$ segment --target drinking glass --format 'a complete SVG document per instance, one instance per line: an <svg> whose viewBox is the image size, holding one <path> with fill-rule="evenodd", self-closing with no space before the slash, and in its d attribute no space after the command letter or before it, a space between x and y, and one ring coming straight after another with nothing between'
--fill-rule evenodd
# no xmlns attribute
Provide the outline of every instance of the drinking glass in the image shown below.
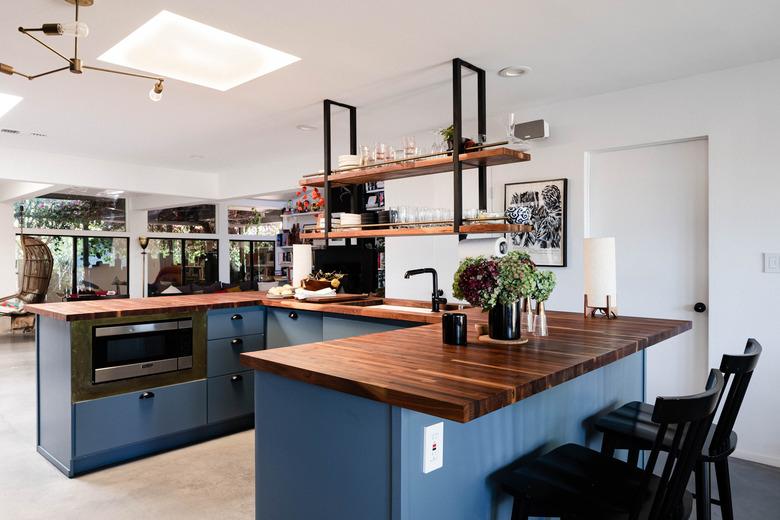
<svg viewBox="0 0 780 520"><path fill-rule="evenodd" d="M364 145L362 145L360 151L360 163L363 167L369 164L371 160L371 156L370 151L368 146Z"/></svg>
<svg viewBox="0 0 780 520"><path fill-rule="evenodd" d="M408 209L410 209L406 206L399 206L398 211L397 222L402 223L407 223L409 218L409 214Z"/></svg>
<svg viewBox="0 0 780 520"><path fill-rule="evenodd" d="M392 161L396 160L396 151L394 147L390 145L387 149L386 160L388 161Z"/></svg>
<svg viewBox="0 0 780 520"><path fill-rule="evenodd" d="M385 161L386 153L387 149L385 143L376 143L375 148L374 157L376 162L381 162Z"/></svg>
<svg viewBox="0 0 780 520"><path fill-rule="evenodd" d="M414 136L405 136L403 139L403 144L407 156L419 155L416 153L416 140Z"/></svg>

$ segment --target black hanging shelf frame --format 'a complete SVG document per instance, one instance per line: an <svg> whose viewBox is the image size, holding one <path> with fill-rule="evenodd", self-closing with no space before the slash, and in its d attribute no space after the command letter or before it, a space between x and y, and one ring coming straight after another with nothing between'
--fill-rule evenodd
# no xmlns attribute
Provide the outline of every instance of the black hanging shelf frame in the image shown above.
<svg viewBox="0 0 780 520"><path fill-rule="evenodd" d="M452 109L454 134L453 138L454 150L452 154L453 189L454 196L453 209L453 224L451 234L459 234L462 238L466 235L460 231L463 224L463 162L459 153L463 135L463 100L462 83L464 68L475 73L477 81L477 122L478 142L481 146L486 142L487 124L486 95L486 71L460 58L453 58L452 63ZM350 154L357 155L357 107L332 100L326 98L323 102L324 156L323 181L325 226L318 238L323 238L328 246L332 219L332 193L333 183L331 177L334 172L332 166L332 131L331 119L333 106L349 110L349 126ZM480 210L487 210L487 165L484 160L477 164L478 172L478 204ZM353 213L365 211L365 204L361 196L360 184L355 184L351 194L351 205ZM530 160L529 155L523 160Z"/></svg>

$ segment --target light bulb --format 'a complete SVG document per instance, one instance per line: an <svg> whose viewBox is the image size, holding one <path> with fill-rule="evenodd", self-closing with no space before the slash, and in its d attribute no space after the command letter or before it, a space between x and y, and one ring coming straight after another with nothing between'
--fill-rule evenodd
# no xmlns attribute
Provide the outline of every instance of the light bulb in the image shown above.
<svg viewBox="0 0 780 520"><path fill-rule="evenodd" d="M59 24L59 33L64 36L68 36L82 38L86 38L89 34L89 28L87 24L83 22L69 22L65 23Z"/></svg>
<svg viewBox="0 0 780 520"><path fill-rule="evenodd" d="M149 92L149 97L152 101L156 102L162 100L163 91L163 87L162 82L157 82L154 86Z"/></svg>

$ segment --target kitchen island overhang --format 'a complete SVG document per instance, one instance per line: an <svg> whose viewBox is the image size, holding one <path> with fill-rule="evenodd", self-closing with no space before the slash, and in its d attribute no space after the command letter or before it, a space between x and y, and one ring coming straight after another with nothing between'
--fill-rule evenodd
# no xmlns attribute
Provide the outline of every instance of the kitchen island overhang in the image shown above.
<svg viewBox="0 0 780 520"><path fill-rule="evenodd" d="M512 502L493 484L493 476L519 458L571 441L597 448L599 438L587 426L594 417L629 400L644 400L644 349L691 329L691 322L624 317L617 320L593 320L576 313L549 312L550 337L531 337L528 344L518 347L501 347L471 342L466 348L442 344L440 326L436 324L242 355L242 363L255 370L256 472L256 519L315 518L412 520L417 519L509 519ZM443 422L443 468L424 473L424 428ZM471 322L485 320L479 310L467 310Z"/></svg>

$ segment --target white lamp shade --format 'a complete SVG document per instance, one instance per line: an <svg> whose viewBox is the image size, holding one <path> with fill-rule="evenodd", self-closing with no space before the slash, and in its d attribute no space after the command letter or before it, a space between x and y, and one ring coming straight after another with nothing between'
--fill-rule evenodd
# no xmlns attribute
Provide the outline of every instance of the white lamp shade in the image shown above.
<svg viewBox="0 0 780 520"><path fill-rule="evenodd" d="M589 238L584 240L584 278L585 294L588 298L588 307L606 307L608 294L610 298L610 304L613 308L617 307L616 280L616 249L614 236L605 238Z"/></svg>
<svg viewBox="0 0 780 520"><path fill-rule="evenodd" d="M301 286L301 281L309 275L311 274L313 263L312 245L307 245L297 244L293 246L293 257L292 261L293 277L292 285L297 288Z"/></svg>

